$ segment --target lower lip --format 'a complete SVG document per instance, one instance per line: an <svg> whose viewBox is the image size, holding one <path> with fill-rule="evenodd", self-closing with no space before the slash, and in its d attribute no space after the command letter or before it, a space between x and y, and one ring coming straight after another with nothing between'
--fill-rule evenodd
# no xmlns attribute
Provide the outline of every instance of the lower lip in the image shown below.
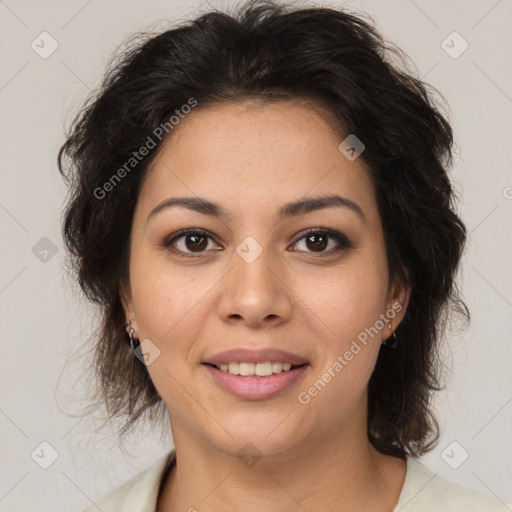
<svg viewBox="0 0 512 512"><path fill-rule="evenodd" d="M303 375L308 366L307 364L295 369L264 377L248 376L238 376L209 365L204 365L213 377L216 382L224 389L233 395L241 399L250 400L262 400L270 398L277 395L287 389Z"/></svg>

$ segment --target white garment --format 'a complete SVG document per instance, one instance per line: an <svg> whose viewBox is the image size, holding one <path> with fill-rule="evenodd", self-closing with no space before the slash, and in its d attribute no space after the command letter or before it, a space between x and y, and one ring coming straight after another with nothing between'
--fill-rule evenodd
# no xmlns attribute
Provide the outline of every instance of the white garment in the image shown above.
<svg viewBox="0 0 512 512"><path fill-rule="evenodd" d="M392 512L510 512L509 508L498 501L479 493L448 481L434 474L422 464L414 459L407 457L407 468L404 484L397 505ZM82 512L149 512L155 512L160 487L165 471L169 465L174 463L175 451L171 450L152 465L101 499L94 505L92 505Z"/></svg>

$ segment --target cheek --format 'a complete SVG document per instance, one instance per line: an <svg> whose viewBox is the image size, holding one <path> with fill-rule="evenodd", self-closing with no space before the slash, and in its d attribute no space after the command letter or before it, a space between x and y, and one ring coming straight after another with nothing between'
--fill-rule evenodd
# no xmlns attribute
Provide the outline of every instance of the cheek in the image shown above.
<svg viewBox="0 0 512 512"><path fill-rule="evenodd" d="M304 302L318 317L328 329L324 329L330 339L329 345L339 343L341 348L348 341L357 337L360 332L374 325L385 310L387 281L383 272L374 265L362 264L359 263L340 267L336 272L332 272L319 279L316 275L314 286L309 286L307 280L302 280Z"/></svg>
<svg viewBox="0 0 512 512"><path fill-rule="evenodd" d="M131 282L132 294L140 335L154 340L158 344L168 349L185 345L189 339L194 339L195 332L199 330L201 323L197 321L198 315L202 314L206 297L209 289L215 284L214 277L206 275L202 278L198 277L192 267L188 268L173 269L162 255L156 257L142 253L140 256L134 256L131 271Z"/></svg>
<svg viewBox="0 0 512 512"><path fill-rule="evenodd" d="M312 385L320 379L319 387L324 382L333 382L328 385L329 391L323 396L326 400L332 392L332 400L339 400L341 395L348 405L357 399L363 391L370 377L376 362L381 344L383 323L380 317L385 312L387 289L387 269L378 258L369 253L359 254L325 278L316 282L317 286L307 288L310 290L307 303L321 321L317 323L317 331L323 334L316 336L318 364L311 381ZM375 248L374 255L380 254L379 249Z"/></svg>
<svg viewBox="0 0 512 512"><path fill-rule="evenodd" d="M147 368L153 383L165 403L173 413L190 410L190 396L194 395L190 365L195 364L194 355L195 342L200 338L205 313L211 306L208 302L207 292L215 283L213 279L206 277L202 279L180 268L179 276L176 271L172 271L169 264L154 258L134 257L131 276L132 294L141 339L149 339L159 348L159 355Z"/></svg>
<svg viewBox="0 0 512 512"><path fill-rule="evenodd" d="M381 333L379 317L384 311L385 289L381 282L382 278L378 273L371 271L361 272L353 269L339 273L337 278L328 280L318 289L317 300L314 308L321 320L318 324L327 325L321 329L324 334L317 337L317 363L298 396L299 403L305 404L325 418L327 424L336 423L343 420L351 410L364 403L363 397L369 380L374 369L381 345Z"/></svg>

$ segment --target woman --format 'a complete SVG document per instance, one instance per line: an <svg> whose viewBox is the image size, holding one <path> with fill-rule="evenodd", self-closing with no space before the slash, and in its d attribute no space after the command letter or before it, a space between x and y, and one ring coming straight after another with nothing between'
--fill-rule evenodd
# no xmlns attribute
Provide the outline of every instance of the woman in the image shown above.
<svg viewBox="0 0 512 512"><path fill-rule="evenodd" d="M64 236L85 295L101 306L103 317L95 352L100 394L112 417L128 416L124 433L142 416L169 415L175 446L152 466L86 510L119 511L324 511L484 511L508 510L498 502L435 476L415 459L433 447L439 434L429 399L439 387L438 351L444 319L451 313L468 316L454 281L464 246L466 230L456 213L447 171L451 162L452 129L423 85L390 58L401 56L369 24L339 9L293 9L267 2L251 2L235 16L213 12L133 46L109 70L100 91L77 118L59 156L59 167L72 186L64 224Z"/></svg>

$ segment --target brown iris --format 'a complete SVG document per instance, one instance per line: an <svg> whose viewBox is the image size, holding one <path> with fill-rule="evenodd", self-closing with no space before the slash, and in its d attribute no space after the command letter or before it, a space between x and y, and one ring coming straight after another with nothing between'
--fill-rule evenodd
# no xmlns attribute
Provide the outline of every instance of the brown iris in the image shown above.
<svg viewBox="0 0 512 512"><path fill-rule="evenodd" d="M185 244L188 250L190 250L193 252L200 252L206 249L208 242L208 237L201 235L187 235L185 238ZM191 243L188 242L191 241Z"/></svg>
<svg viewBox="0 0 512 512"><path fill-rule="evenodd" d="M306 245L307 243L309 249L313 248L313 251L320 251L324 250L328 243L329 236L322 234L313 234L306 237ZM313 242L314 239L321 240L317 242ZM312 245L310 247L310 241Z"/></svg>

